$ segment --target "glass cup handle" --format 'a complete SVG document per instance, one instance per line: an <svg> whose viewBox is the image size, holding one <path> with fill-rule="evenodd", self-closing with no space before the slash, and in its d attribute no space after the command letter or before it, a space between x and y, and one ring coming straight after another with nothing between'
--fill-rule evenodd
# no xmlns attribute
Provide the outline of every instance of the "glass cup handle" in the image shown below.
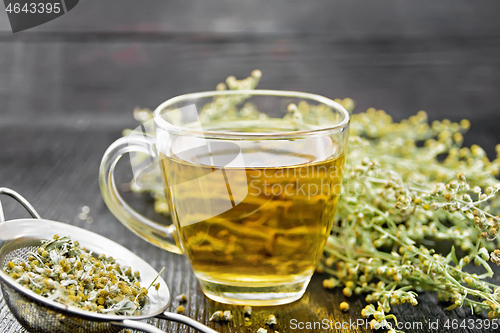
<svg viewBox="0 0 500 333"><path fill-rule="evenodd" d="M182 254L182 249L177 245L175 225L162 226L143 216L131 208L124 200L118 192L114 176L114 171L117 163L123 154L133 152L138 152L147 154L157 161L157 156L154 144L154 139L145 135L133 134L117 140L109 147L105 153L101 162L99 176L99 182L103 198L109 209L119 221L123 223L127 228L142 238L155 245L173 253Z"/></svg>

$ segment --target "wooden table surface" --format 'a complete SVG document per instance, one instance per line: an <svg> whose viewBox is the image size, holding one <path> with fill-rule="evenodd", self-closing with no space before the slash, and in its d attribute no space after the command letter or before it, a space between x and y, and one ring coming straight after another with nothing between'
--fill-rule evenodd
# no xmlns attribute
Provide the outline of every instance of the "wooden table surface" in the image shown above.
<svg viewBox="0 0 500 333"><path fill-rule="evenodd" d="M436 2L360 1L254 1L245 3L233 1L136 1L86 0L79 3L71 12L45 25L15 34L11 33L5 12L0 12L0 186L10 187L25 196L44 218L66 222L101 234L131 249L158 270L166 266L164 277L174 296L184 292L188 296L187 315L224 332L253 332L264 325L264 318L272 312L278 318L278 332L309 332L293 328L290 319L305 322L328 320L347 322L358 319L365 302L361 296L348 299L351 307L348 313L340 312L339 302L346 300L340 290L326 291L322 288L322 276L316 274L303 298L289 306L254 308L252 326L244 327L242 313L237 311L233 323L223 325L208 323L212 311L239 308L212 302L203 296L185 257L165 252L136 237L117 221L105 206L100 193L97 174L100 160L106 148L121 135L121 129L137 126L131 112L137 106L153 108L165 100L178 94L212 89L229 75L244 78L257 68L263 71L262 88L297 90L318 93L332 98L352 97L357 103L356 110L363 111L372 106L386 111L396 119L401 119L424 109L431 119L471 119L473 126L466 138L466 144L479 143L493 157L495 144L500 141L500 37L499 2L474 3L464 0L448 0ZM432 320L487 318L471 315L468 309L446 310L433 294L425 293L418 297L419 306L400 305L393 311L403 323L422 322L424 329L407 329L406 332L428 332L427 323ZM0 333L24 332L0 296ZM153 217L151 200L145 197L128 196L128 200L143 212ZM10 199L3 199L8 219L27 215ZM153 320L162 330L176 332L193 332L183 325ZM94 222L90 224L76 218L84 205L89 206ZM131 177L130 167L123 161L119 167L120 180L125 181ZM338 332L370 332L367 328L332 329ZM460 329L455 332L487 332L480 329ZM168 308L175 311L176 302Z"/></svg>

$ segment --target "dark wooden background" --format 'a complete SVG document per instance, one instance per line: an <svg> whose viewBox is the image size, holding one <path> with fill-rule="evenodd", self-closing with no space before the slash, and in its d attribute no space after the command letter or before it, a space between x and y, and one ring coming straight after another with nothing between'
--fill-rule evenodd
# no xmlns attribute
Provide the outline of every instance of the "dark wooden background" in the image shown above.
<svg viewBox="0 0 500 333"><path fill-rule="evenodd" d="M212 89L229 75L245 78L255 68L263 71L262 88L297 90L317 93L333 98L352 97L357 103L356 110L362 111L371 106L385 110L398 120L424 109L431 119L471 119L473 126L465 142L481 144L492 157L495 144L500 141L500 1L473 2L464 0L420 1L379 0L305 1L266 0L244 1L217 0L213 1L87 0L81 2L69 13L49 23L12 35L5 11L0 10L0 185L15 189L28 198L45 218L68 222L102 234L130 248L158 269L166 265L165 278L174 296L182 292L188 295L187 315L206 323L213 310L233 308L208 301L202 294L185 258L162 251L134 236L111 215L101 199L97 176L99 162L106 148L120 135L123 128L136 126L131 110L137 106L153 108L165 100L178 94ZM345 299L340 290L324 291L321 286L322 276L316 275L302 300L286 306L254 309L253 326L244 328L240 313L230 325L212 325L222 332L252 332L263 326L263 318L272 312L278 317L278 332L292 332L289 320L319 321L325 318L343 321L356 320L365 302L360 298L349 299L352 308L346 315L339 310L339 303ZM418 307L400 306L394 310L402 322L427 322L431 320L486 318L472 315L468 309L445 310L432 294L420 295ZM0 298L0 332L23 332ZM151 202L145 197L128 197L136 206L151 215ZM26 215L8 198L5 212L12 218ZM77 216L84 204L90 207L93 224L78 220ZM167 331L192 331L180 325L161 321L157 325ZM124 181L130 174L124 162L120 169ZM487 332L477 329L456 332ZM407 332L428 332L426 328Z"/></svg>

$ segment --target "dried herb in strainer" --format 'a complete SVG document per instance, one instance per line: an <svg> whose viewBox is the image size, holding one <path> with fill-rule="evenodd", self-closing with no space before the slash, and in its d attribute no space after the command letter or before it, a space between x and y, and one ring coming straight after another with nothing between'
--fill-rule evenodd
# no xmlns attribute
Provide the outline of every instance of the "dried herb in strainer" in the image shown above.
<svg viewBox="0 0 500 333"><path fill-rule="evenodd" d="M35 251L31 252L27 260L15 259L6 264L5 272L18 283L40 295L60 303L80 308L88 311L108 314L125 315L134 315L139 314L147 298L148 290L140 285L140 275L138 271L133 272L130 267L120 265L113 258L102 254L96 257L67 236L62 237L55 235L52 239L42 241L42 245Z"/></svg>

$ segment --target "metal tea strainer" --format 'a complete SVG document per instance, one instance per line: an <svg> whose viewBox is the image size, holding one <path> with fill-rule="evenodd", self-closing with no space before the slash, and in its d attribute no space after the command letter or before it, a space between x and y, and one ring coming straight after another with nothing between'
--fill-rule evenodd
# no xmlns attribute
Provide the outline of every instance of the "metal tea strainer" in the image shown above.
<svg viewBox="0 0 500 333"><path fill-rule="evenodd" d="M120 245L100 235L68 224L42 219L29 202L16 192L7 188L0 188L0 194L5 194L11 196L24 206L33 218L5 221L2 206L0 201L0 285L6 303L15 317L28 331L36 333L57 333L76 332L81 333L117 332L125 328L129 328L151 333L163 333L163 331L149 324L139 321L153 317L183 323L203 333L217 333L216 331L188 317L178 314L165 312L171 300L170 292L164 280L160 277L156 280L161 283L158 292L152 290L148 295L148 302L140 315L113 315L89 312L75 307L70 307L41 296L17 283L4 272L5 264L15 258L28 259L28 251L35 251L41 244L41 240L52 238L54 234L67 235L95 254L103 254L114 257L118 263L131 267L141 272L141 282L147 286L159 275L150 265L133 253Z"/></svg>

